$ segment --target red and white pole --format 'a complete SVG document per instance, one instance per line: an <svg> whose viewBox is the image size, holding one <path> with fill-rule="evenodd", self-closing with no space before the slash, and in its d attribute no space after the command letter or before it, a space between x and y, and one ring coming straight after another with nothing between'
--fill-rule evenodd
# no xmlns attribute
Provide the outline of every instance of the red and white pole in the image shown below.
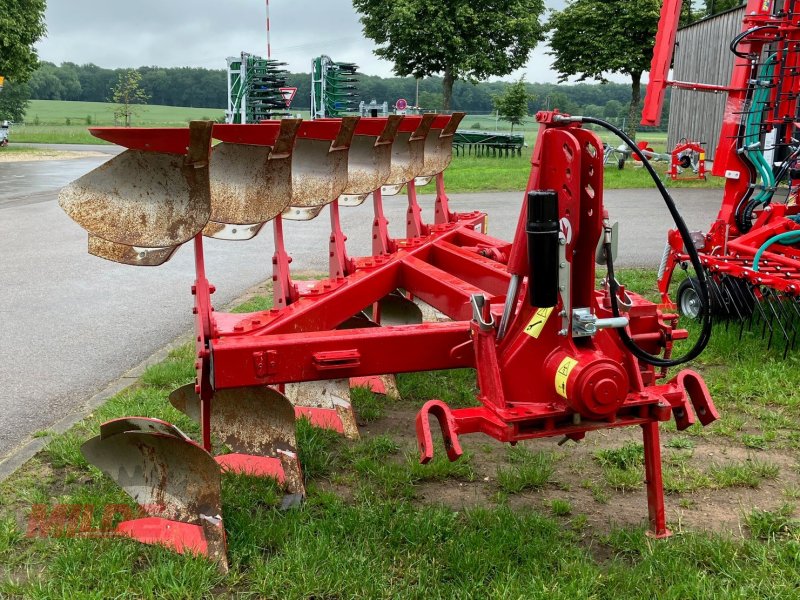
<svg viewBox="0 0 800 600"><path fill-rule="evenodd" d="M267 43L267 59L271 58L270 32L270 27L269 4L269 0L266 0L266 21Z"/></svg>

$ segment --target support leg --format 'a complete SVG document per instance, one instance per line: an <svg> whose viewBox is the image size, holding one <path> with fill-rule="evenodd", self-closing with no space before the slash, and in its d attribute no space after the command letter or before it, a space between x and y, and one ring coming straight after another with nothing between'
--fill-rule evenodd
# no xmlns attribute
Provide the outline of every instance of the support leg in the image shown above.
<svg viewBox="0 0 800 600"><path fill-rule="evenodd" d="M417 201L416 186L413 179L407 183L408 208L407 213L407 238L417 238L421 237L427 233L427 228L422 221L421 209Z"/></svg>
<svg viewBox="0 0 800 600"><path fill-rule="evenodd" d="M216 289L208 283L204 265L204 254L202 233L198 233L194 239L194 251L196 278L192 291L195 297L196 341L196 391L200 398L200 419L203 448L207 451L211 451L211 433L210 424L211 404L213 396L210 374L210 352L208 342L211 336L211 303L210 296Z"/></svg>
<svg viewBox="0 0 800 600"><path fill-rule="evenodd" d="M442 172L436 175L436 195L434 223L438 225L450 223L456 219L456 216L451 213L449 207L449 200L445 192L444 177L444 173Z"/></svg>
<svg viewBox="0 0 800 600"><path fill-rule="evenodd" d="M650 422L641 425L643 432L645 472L650 528L646 535L658 539L670 537L672 533L667 529L664 502L661 453L658 426L658 422Z"/></svg>
<svg viewBox="0 0 800 600"><path fill-rule="evenodd" d="M273 220L274 241L275 251L272 261L273 265L273 287L274 305L281 309L299 298L299 292L297 288L293 283L291 279L289 266L292 260L286 251L284 241L281 215L277 215Z"/></svg>
<svg viewBox="0 0 800 600"><path fill-rule="evenodd" d="M338 199L330 204L331 232L329 246L329 278L334 279L347 276L354 270L350 260L347 255L345 243L347 239L341 228Z"/></svg>
<svg viewBox="0 0 800 600"><path fill-rule="evenodd" d="M388 221L384 215L381 189L377 188L373 193L374 216L373 227L373 240L372 247L374 256L379 256L389 254L394 251L394 243L391 239L388 232Z"/></svg>

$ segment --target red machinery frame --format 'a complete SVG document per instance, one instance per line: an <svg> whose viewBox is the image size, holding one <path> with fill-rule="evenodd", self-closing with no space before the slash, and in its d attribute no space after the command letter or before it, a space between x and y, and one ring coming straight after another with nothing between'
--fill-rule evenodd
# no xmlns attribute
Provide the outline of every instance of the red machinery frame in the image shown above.
<svg viewBox="0 0 800 600"><path fill-rule="evenodd" d="M484 213L450 213L440 173L434 223L423 224L411 183L408 238L377 244L373 256L336 261L348 271L300 288L290 283L288 254L277 259L276 276L287 285L276 288L276 308L247 314L215 312L211 299L214 289L206 276L202 233L194 236L195 270L194 296L197 404L190 407L202 427L202 448L209 452L217 405L225 407L231 392L239 393L239 416L246 410L248 390L274 396L284 384L456 368L476 369L480 407L453 409L433 398L422 407L415 421L422 463L434 456L430 417L438 419L449 459L461 456L460 434L483 433L506 443L555 436L578 441L594 430L640 425L643 433L650 535L668 537L664 505L658 423L673 418L682 431L697 420L705 426L719 417L701 376L688 369L672 375L632 356L614 328L625 328L635 343L648 352L670 357L674 341L685 339L688 332L676 328L678 315L663 313L655 304L620 288L620 299L626 308L622 318L612 315L609 285L596 290L595 267L614 232L603 206L603 144L596 134L552 111L536 115L540 128L514 240L510 243L477 231L485 225ZM446 315L448 321L395 325L366 321L361 312L399 289ZM125 430L108 436L116 445L141 436L147 427L173 445L181 443L180 433L142 419L128 419ZM359 136L358 124L323 122L332 150L341 138L337 125ZM114 130L117 143L139 147L147 132ZM188 152L185 132L174 132L155 145ZM240 471L264 458L239 453L233 466ZM127 523L125 532L144 541L153 541L151 526L146 533ZM331 250L346 240L334 215ZM292 434L278 451L295 457ZM249 429L257 435L259 422L254 409ZM375 194L376 223L381 216L380 193ZM219 510L217 494L204 514ZM172 404L187 405L187 390L178 390L184 397ZM412 119L406 127L414 134L420 125ZM536 215L543 210L552 217L539 222ZM537 232L546 234L545 246L538 245ZM339 328L359 316L354 327ZM197 503L187 503L191 517ZM233 136L223 129L213 135ZM219 526L221 512L212 519ZM178 545L165 537L160 542Z"/></svg>

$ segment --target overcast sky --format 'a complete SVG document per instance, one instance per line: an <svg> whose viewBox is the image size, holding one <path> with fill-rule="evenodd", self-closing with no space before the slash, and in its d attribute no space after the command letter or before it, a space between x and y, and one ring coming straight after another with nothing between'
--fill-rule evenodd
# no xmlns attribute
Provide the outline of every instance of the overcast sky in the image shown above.
<svg viewBox="0 0 800 600"><path fill-rule="evenodd" d="M189 66L225 69L225 57L237 55L242 51L266 55L266 0L139 0L123 2L119 0L49 0L46 15L48 34L38 45L40 59L58 64L62 62L92 63L109 68L155 65L169 67ZM288 63L289 71L309 72L311 58L326 53L336 60L356 62L366 74L391 76L392 64L373 56L373 43L363 37L358 17L349 0L270 0L272 56ZM553 58L546 55L547 44L541 44L533 52L526 68L510 77L525 73L529 82L555 82L558 76L549 69ZM562 8L565 0L546 0L547 8Z"/></svg>

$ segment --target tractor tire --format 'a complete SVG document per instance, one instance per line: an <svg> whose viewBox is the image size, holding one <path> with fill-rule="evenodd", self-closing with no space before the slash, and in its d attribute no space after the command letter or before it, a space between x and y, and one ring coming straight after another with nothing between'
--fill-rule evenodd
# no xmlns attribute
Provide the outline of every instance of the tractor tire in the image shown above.
<svg viewBox="0 0 800 600"><path fill-rule="evenodd" d="M676 301L680 314L692 319L699 320L700 316L703 312L703 303L699 293L699 283L698 278L690 277L681 282L678 288L676 296Z"/></svg>

